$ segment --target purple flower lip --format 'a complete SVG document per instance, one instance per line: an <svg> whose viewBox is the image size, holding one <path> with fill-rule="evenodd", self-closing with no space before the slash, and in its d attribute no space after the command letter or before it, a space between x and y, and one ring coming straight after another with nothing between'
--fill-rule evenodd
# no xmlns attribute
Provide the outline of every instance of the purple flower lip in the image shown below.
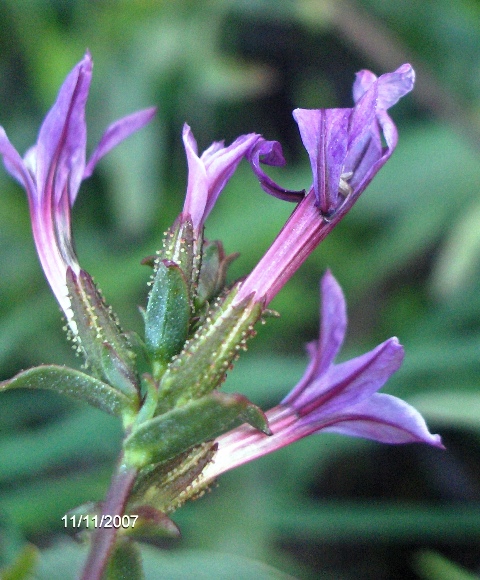
<svg viewBox="0 0 480 580"><path fill-rule="evenodd" d="M57 299L71 324L72 314L66 288L66 273L68 266L77 274L80 268L74 251L71 230L71 210L82 181L91 175L96 164L103 156L127 137L153 119L156 109L150 108L137 112L114 123L108 127L90 158L86 164L86 134L85 109L91 81L93 62L88 52L67 76L59 91L56 101L42 123L36 144L28 150L23 160L10 142L4 130L0 126L0 151L6 170L26 189L30 210L33 234L38 254L46 276Z"/></svg>
<svg viewBox="0 0 480 580"><path fill-rule="evenodd" d="M218 451L203 473L203 482L208 482L224 472L290 444L306 436L323 431L370 439L391 444L421 442L443 449L440 436L431 434L423 418L418 411L400 398L377 392L400 367L404 356L403 348L396 338L391 338L367 353L351 360L338 364L334 361L344 341L347 323L345 300L339 284L328 270L321 281L322 306L319 338L307 346L310 362L302 378L280 404L266 412L273 435L267 436L248 425L243 425L217 438Z"/></svg>

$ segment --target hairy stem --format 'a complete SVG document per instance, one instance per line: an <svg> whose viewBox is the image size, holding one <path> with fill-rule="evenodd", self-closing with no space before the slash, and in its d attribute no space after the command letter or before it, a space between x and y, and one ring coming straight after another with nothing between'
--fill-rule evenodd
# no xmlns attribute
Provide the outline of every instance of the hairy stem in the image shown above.
<svg viewBox="0 0 480 580"><path fill-rule="evenodd" d="M102 515L99 521L99 527L94 531L90 550L81 579L82 580L101 580L115 543L117 528L113 526L110 517L123 515L128 498L138 472L135 468L127 467L123 461L123 453L122 451L115 471L103 506ZM105 527L105 523L110 524L110 527ZM106 521L105 516L109 516Z"/></svg>

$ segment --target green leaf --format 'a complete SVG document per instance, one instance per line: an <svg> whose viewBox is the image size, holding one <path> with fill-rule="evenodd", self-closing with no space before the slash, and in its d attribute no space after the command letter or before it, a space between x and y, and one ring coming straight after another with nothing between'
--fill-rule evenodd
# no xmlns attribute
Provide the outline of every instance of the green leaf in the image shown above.
<svg viewBox="0 0 480 580"><path fill-rule="evenodd" d="M0 392L16 388L49 389L87 403L107 413L128 419L135 413L135 409L130 398L111 386L80 371L66 367L54 365L43 365L20 372L11 379L0 382Z"/></svg>
<svg viewBox="0 0 480 580"><path fill-rule="evenodd" d="M181 268L174 262L164 260L157 263L154 282L150 294L147 309L145 315L145 339L148 352L154 361L160 363L160 367L164 368L171 358L180 352L187 338L191 311L189 291L186 278Z"/></svg>
<svg viewBox="0 0 480 580"><path fill-rule="evenodd" d="M125 456L126 463L141 468L151 463L165 461L185 451L191 447L211 439L232 427L247 421L263 431L268 432L267 421L262 411L243 396L236 394L226 394L215 391L207 395L176 408L141 424L124 442Z"/></svg>
<svg viewBox="0 0 480 580"><path fill-rule="evenodd" d="M122 432L120 421L89 406L83 408L50 422L37 429L24 429L20 432L14 432L0 438L0 484L9 487L3 489L0 505L2 509L2 500L8 500L10 493L19 493L34 480L41 484L46 474L65 470L65 466L82 465L87 455L90 464L111 465L119 451ZM56 488L60 494L60 484Z"/></svg>
<svg viewBox="0 0 480 580"><path fill-rule="evenodd" d="M143 580L145 577L143 573L140 550L136 543L126 538L119 538L116 543L112 554L108 563L105 575L105 580L116 580L124 578L131 580Z"/></svg>
<svg viewBox="0 0 480 580"><path fill-rule="evenodd" d="M293 580L293 577L262 562L237 555L205 550L176 550L172 552L143 545L141 551L146 580L157 580L162 577L171 580L184 580L189 577L198 580L232 580L253 580ZM36 576L36 580L73 580L79 576L82 565L86 557L86 547L70 541L62 541L41 553L39 569Z"/></svg>

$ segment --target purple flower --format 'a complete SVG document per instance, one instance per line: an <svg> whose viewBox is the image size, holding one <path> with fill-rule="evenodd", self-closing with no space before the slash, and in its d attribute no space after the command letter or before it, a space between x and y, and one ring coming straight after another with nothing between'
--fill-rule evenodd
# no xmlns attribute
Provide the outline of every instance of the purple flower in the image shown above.
<svg viewBox="0 0 480 580"><path fill-rule="evenodd" d="M397 129L386 111L413 88L415 75L411 65L405 64L394 72L385 74L378 78L372 73L365 70L358 73L353 88L355 107L345 109L320 109L316 110L296 109L293 114L298 124L303 142L309 155L313 174L313 185L306 197L301 201L270 248L257 266L244 282L235 301L239 302L252 293L256 294L259 301L269 302L315 248L347 213L375 175L392 154L396 146L398 138ZM277 197L285 197L286 193L268 178L258 165L252 162L252 167L265 191Z"/></svg>
<svg viewBox="0 0 480 580"><path fill-rule="evenodd" d="M336 109L316 110L296 109L293 114L298 124L304 145L309 155L314 179L313 187L319 209L326 218L330 218L348 200L349 206L359 196L391 155L397 144L398 134L395 126L386 110L397 103L400 98L412 90L415 78L414 70L406 63L394 72L385 74L378 78L367 69L357 73L353 89L355 107L351 109ZM386 144L385 148L382 144L382 134Z"/></svg>
<svg viewBox="0 0 480 580"><path fill-rule="evenodd" d="M71 208L76 198L82 180L90 176L97 162L107 153L124 139L150 121L155 113L155 108L145 109L122 119L108 127L90 158L86 164L86 133L85 110L92 74L92 60L89 52L71 71L61 87L55 103L42 123L36 144L28 150L23 159L9 141L4 130L0 126L0 150L6 169L26 190L29 203L33 234L38 254L46 276L56 297L70 322L72 315L66 287L66 271L69 266L77 275L80 269L73 247L71 229Z"/></svg>
<svg viewBox="0 0 480 580"><path fill-rule="evenodd" d="M404 352L396 337L389 339L368 353L343 363L334 364L334 360L343 342L347 323L345 300L339 284L328 270L321 282L322 301L320 334L318 339L308 345L310 364L301 380L280 404L266 413L273 436L267 436L248 425L243 425L217 438L218 450L212 463L205 468L203 481L208 482L224 472L296 441L308 435L322 431L366 438L390 444L421 442L443 448L440 436L430 434L423 418L418 411L399 398L377 392L394 372L398 370L403 360Z"/></svg>
<svg viewBox="0 0 480 580"><path fill-rule="evenodd" d="M189 126L185 124L183 130L183 139L188 165L188 180L186 197L182 214L191 218L196 232L200 232L207 217L215 204L221 192L243 158L254 156L256 165L260 162L271 165L284 165L285 161L282 154L280 145L276 142L267 141L257 134L253 133L238 137L231 145L225 147L223 141L213 143L199 157L197 143ZM263 173L264 179L270 182L273 189L276 185Z"/></svg>

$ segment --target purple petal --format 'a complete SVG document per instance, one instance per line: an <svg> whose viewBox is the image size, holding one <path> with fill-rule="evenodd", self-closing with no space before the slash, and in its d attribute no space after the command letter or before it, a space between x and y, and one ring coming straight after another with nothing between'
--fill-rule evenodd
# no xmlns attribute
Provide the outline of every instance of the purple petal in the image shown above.
<svg viewBox="0 0 480 580"><path fill-rule="evenodd" d="M294 400L288 403L293 406L301 416L308 416L308 420L315 421L330 420L331 416L341 415L345 409L369 397L381 388L392 374L398 370L403 360L404 354L403 348L396 338L391 338L378 346L370 352L351 360L338 365L332 365L326 373L310 383Z"/></svg>
<svg viewBox="0 0 480 580"><path fill-rule="evenodd" d="M187 157L188 171L188 180L186 196L183 211L186 214L190 215L195 228L199 229L202 223L208 196L208 183L206 170L204 164L198 156L198 149L197 144L190 127L185 122L182 136Z"/></svg>
<svg viewBox="0 0 480 580"><path fill-rule="evenodd" d="M353 99L356 104L360 99L370 88L377 80L377 76L369 70L364 69L356 73L356 77L353 86Z"/></svg>
<svg viewBox="0 0 480 580"><path fill-rule="evenodd" d="M378 99L377 108L386 110L398 102L398 100L413 89L415 78L415 73L410 64L404 64L395 71L391 73L386 73L378 78L371 72L367 70L362 70L356 74L356 79L353 86L353 97L356 104L367 90L368 91L375 82L377 82L378 88Z"/></svg>
<svg viewBox="0 0 480 580"><path fill-rule="evenodd" d="M321 281L321 292L322 298L321 315L321 325L319 343L319 354L316 375L318 376L327 370L333 362L343 343L345 336L347 324L346 303L342 290L337 281L328 269Z"/></svg>
<svg viewBox="0 0 480 580"><path fill-rule="evenodd" d="M395 71L391 73L387 73L379 77L378 82L378 109L386 110L396 104L400 98L407 94L413 89L415 81L415 73L410 64L404 64Z"/></svg>
<svg viewBox="0 0 480 580"><path fill-rule="evenodd" d="M293 115L299 127L303 143L309 155L313 174L313 183L318 205L323 214L327 216L332 214L338 206L338 192L340 180L347 151L349 122L352 109L319 109L315 110L295 109Z"/></svg>
<svg viewBox="0 0 480 580"><path fill-rule="evenodd" d="M365 144L373 137L378 138L379 152L381 152L381 146L379 132L372 132L372 128L376 128L376 107L378 94L377 85L375 82L370 89L366 91L353 110L350 119L348 141L349 159L351 156L353 151L359 152L365 148ZM349 164L356 168L359 163L349 160Z"/></svg>
<svg viewBox="0 0 480 580"><path fill-rule="evenodd" d="M85 107L90 85L92 72L92 60L88 52L82 61L69 73L60 90L56 101L42 124L37 142L37 188L39 195L55 194L55 202L59 201L60 196L67 190L70 198L70 205L75 197L82 179L85 165L86 133L85 114Z"/></svg>
<svg viewBox="0 0 480 580"><path fill-rule="evenodd" d="M325 373L333 362L343 343L347 325L346 304L344 296L340 286L330 271L328 269L321 281L321 308L320 315L321 323L319 339L307 345L311 360L304 375L298 384L281 403L296 406L295 400L308 384Z"/></svg>
<svg viewBox="0 0 480 580"><path fill-rule="evenodd" d="M432 435L429 431L424 419L418 411L406 402L390 395L378 393L346 410L344 419L329 427L323 429L323 430L342 434L370 439L385 443L395 444L417 442L421 442L433 445L440 448L444 448L439 435Z"/></svg>
<svg viewBox="0 0 480 580"><path fill-rule="evenodd" d="M384 137L387 147L380 152L379 150L381 146L380 138L372 138L366 151L350 182L354 192L354 199L356 199L366 188L381 168L389 159L396 147L398 140L398 133L395 125L385 110L377 111L377 119L382 129Z"/></svg>
<svg viewBox="0 0 480 580"><path fill-rule="evenodd" d="M26 190L30 204L35 204L37 201L36 188L32 177L23 160L15 148L9 140L2 126L0 128L0 154L3 159L5 167L8 173L23 186Z"/></svg>
<svg viewBox="0 0 480 580"><path fill-rule="evenodd" d="M243 157L248 155L260 136L256 134L250 134L238 137L229 147L224 147L222 142L214 142L199 159L197 145L189 126L185 123L183 133L183 138L188 164L188 181L186 198L183 213L191 216L195 228L200 229L215 203L220 193L236 169Z"/></svg>
<svg viewBox="0 0 480 580"><path fill-rule="evenodd" d="M267 175L260 166L260 162L270 166L281 166L285 165L285 161L280 143L276 141L267 141L262 138L257 143L248 156L248 159L255 174L258 179L263 190L273 196L285 201L298 202L305 196L305 190L299 191L288 190L280 186Z"/></svg>
<svg viewBox="0 0 480 580"><path fill-rule="evenodd" d="M92 154L85 168L83 175L83 179L90 177L98 161L121 142L132 134L140 129L152 120L156 112L156 107L152 107L134 113L116 121L107 128L102 137L99 143Z"/></svg>
<svg viewBox="0 0 480 580"><path fill-rule="evenodd" d="M209 193L205 211L204 220L213 208L220 193L235 171L243 157L245 157L261 136L253 133L238 137L230 146L216 150L215 152L204 159L205 167L207 172L209 188Z"/></svg>

